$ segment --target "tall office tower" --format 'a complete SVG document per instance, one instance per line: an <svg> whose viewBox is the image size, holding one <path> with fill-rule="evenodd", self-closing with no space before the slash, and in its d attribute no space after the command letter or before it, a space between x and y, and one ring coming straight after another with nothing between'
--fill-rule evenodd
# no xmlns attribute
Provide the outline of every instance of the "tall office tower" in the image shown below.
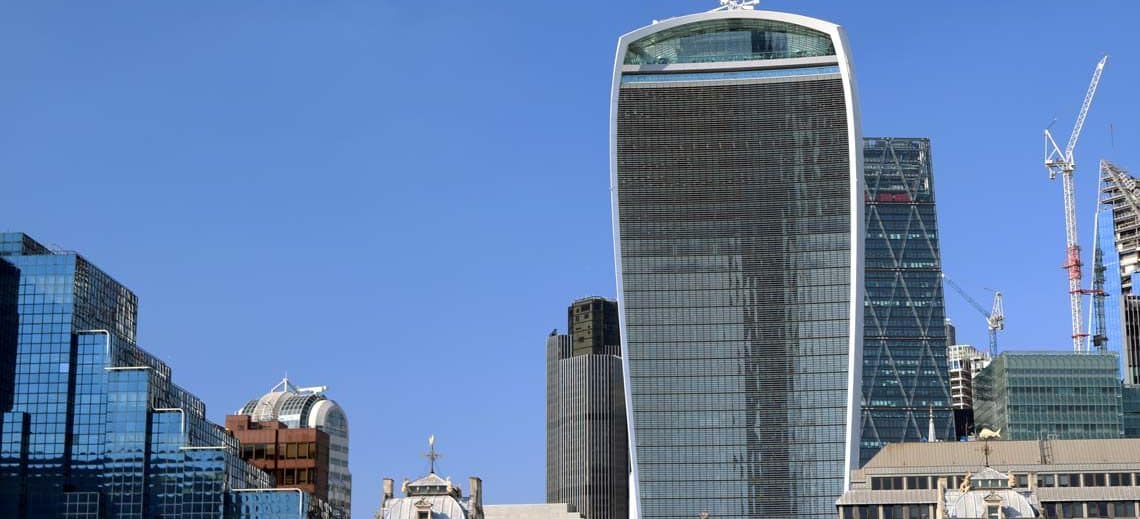
<svg viewBox="0 0 1140 519"><path fill-rule="evenodd" d="M326 396L327 386L297 387L286 378L260 398L252 399L235 414L226 417L226 426L242 443L242 458L275 476L277 488L298 488L315 495L330 504L338 518L349 518L351 514L351 474L348 467L349 445L349 433L347 417L342 408Z"/></svg>
<svg viewBox="0 0 1140 519"><path fill-rule="evenodd" d="M313 496L272 489L272 477L239 459L237 441L217 425L207 421L204 403L172 381L170 367L135 345L137 299L133 293L74 252L52 251L22 233L0 233L0 370L0 404L0 518L88 518L197 517L238 518L276 507L297 511L296 517L322 506Z"/></svg>
<svg viewBox="0 0 1140 519"><path fill-rule="evenodd" d="M1101 202L1098 217L1098 244L1103 254L1105 282L1105 340L1107 349L1121 351L1124 363L1124 381L1128 384L1140 384L1140 283L1134 283L1134 277L1140 270L1140 217L1131 207L1115 184L1102 174L1101 183Z"/></svg>
<svg viewBox="0 0 1140 519"><path fill-rule="evenodd" d="M863 285L862 264L863 222L862 147L850 53L841 27L799 15L746 9L733 2L721 10L660 21L619 38L612 92L612 192L616 266L632 452L632 517L656 518L709 517L834 517L836 503L858 458Z"/></svg>
<svg viewBox="0 0 1140 519"><path fill-rule="evenodd" d="M574 511L584 514L587 519L624 519L628 517L629 479L628 442L616 302L598 297L591 297L572 302L568 314L569 335L552 334L547 340L547 503L569 503Z"/></svg>
<svg viewBox="0 0 1140 519"><path fill-rule="evenodd" d="M933 410L937 437L953 439L954 429L947 360L947 329L941 279L940 253L929 140L922 138L867 138L864 149L864 173L866 212L865 270L866 300L863 348L863 386L861 466L886 444L927 439L930 414Z"/></svg>

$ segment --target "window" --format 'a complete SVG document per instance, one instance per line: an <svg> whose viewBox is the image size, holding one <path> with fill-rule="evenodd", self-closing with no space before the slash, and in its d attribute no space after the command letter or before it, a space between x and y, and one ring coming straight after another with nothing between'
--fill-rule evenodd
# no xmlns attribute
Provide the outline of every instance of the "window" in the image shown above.
<svg viewBox="0 0 1140 519"><path fill-rule="evenodd" d="M1131 478L1131 474L1125 473L1113 473L1108 475L1109 486L1131 486L1132 482Z"/></svg>
<svg viewBox="0 0 1140 519"><path fill-rule="evenodd" d="M1117 502L1113 503L1114 515L1116 517L1135 517L1135 512L1136 508L1134 502Z"/></svg>
<svg viewBox="0 0 1140 519"><path fill-rule="evenodd" d="M1101 487L1106 486L1106 475L1102 473L1092 474L1094 473L1087 473L1083 475L1083 486L1088 487Z"/></svg>
<svg viewBox="0 0 1140 519"><path fill-rule="evenodd" d="M1109 517L1108 508L1109 503L1105 502L1089 502L1087 505L1087 517L1104 518Z"/></svg>
<svg viewBox="0 0 1140 519"><path fill-rule="evenodd" d="M906 477L907 483L907 489L929 489L929 478L925 476L921 476L915 477Z"/></svg>
<svg viewBox="0 0 1140 519"><path fill-rule="evenodd" d="M431 515L430 511L418 511L417 514L417 519L430 519L430 515Z"/></svg>
<svg viewBox="0 0 1140 519"><path fill-rule="evenodd" d="M1056 477L1052 474L1038 474L1037 479L1037 487L1054 487L1056 484Z"/></svg>
<svg viewBox="0 0 1140 519"><path fill-rule="evenodd" d="M1063 502L1061 505L1061 517L1066 518L1071 518L1084 517L1083 510L1083 504L1079 502Z"/></svg>
<svg viewBox="0 0 1140 519"><path fill-rule="evenodd" d="M1022 488L1027 488L1029 485L1029 474L1017 474L1016 479L1017 487Z"/></svg>
<svg viewBox="0 0 1140 519"><path fill-rule="evenodd" d="M285 459L297 459L297 444L293 443L288 443L290 444L286 444L286 452Z"/></svg>
<svg viewBox="0 0 1140 519"><path fill-rule="evenodd" d="M1000 506L994 505L988 505L987 508L987 519L1001 519Z"/></svg>

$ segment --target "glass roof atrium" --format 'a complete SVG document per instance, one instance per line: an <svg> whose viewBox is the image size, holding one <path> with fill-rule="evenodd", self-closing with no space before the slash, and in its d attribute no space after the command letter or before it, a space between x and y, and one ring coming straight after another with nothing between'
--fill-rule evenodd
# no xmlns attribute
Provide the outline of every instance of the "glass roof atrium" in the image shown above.
<svg viewBox="0 0 1140 519"><path fill-rule="evenodd" d="M732 18L701 21L656 32L630 44L623 63L630 65L725 62L825 56L835 55L834 45L828 35L808 28L780 21L744 18Z"/></svg>

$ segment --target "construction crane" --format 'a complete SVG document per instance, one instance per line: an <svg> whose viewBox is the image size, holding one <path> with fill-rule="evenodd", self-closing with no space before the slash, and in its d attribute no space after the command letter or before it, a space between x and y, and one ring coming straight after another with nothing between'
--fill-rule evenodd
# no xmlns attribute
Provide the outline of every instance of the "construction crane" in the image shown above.
<svg viewBox="0 0 1140 519"><path fill-rule="evenodd" d="M997 332L1004 329L1004 313L1002 295L1000 291L994 289L994 298L992 308L988 311L953 281L943 274L942 278L948 284L974 308L985 317L989 336L989 354L991 358L995 358L997 354Z"/></svg>
<svg viewBox="0 0 1140 519"><path fill-rule="evenodd" d="M1075 192L1073 176L1075 169L1073 153L1098 86L1108 56L1106 55L1098 62L1081 108L1066 146L1063 150L1058 146L1049 129L1044 130L1046 149L1045 166L1049 172L1050 179L1055 179L1059 172L1062 178L1066 233L1066 260L1063 266L1067 272L1072 326L1072 339L1074 351L1079 353L1086 351L1082 339L1088 335L1082 330L1082 316L1081 297L1090 292L1081 288L1082 265L1077 235L1077 226L1075 204Z"/></svg>

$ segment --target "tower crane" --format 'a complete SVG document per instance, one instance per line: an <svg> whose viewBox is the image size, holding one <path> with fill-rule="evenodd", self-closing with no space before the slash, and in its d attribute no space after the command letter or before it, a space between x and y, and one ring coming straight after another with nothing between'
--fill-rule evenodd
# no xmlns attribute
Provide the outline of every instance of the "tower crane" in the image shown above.
<svg viewBox="0 0 1140 519"><path fill-rule="evenodd" d="M1066 147L1062 150L1055 141L1049 129L1044 130L1046 149L1045 166L1049 172L1050 179L1055 179L1058 173L1062 174L1062 183L1066 231L1066 260L1064 266L1068 278L1072 332L1073 351L1080 353L1086 350L1082 340L1087 334L1082 331L1082 320L1081 297L1090 292L1081 288L1081 268L1080 249L1077 238L1077 226L1075 204L1075 192L1073 176L1075 169L1073 153L1098 86L1108 56L1106 54L1097 64L1084 100Z"/></svg>
<svg viewBox="0 0 1140 519"><path fill-rule="evenodd" d="M1000 291L995 290L992 308L988 311L968 294L952 280L943 274L942 278L948 284L974 308L985 317L989 334L989 354L992 359L997 356L997 332L1004 329L1004 313L1002 295Z"/></svg>

